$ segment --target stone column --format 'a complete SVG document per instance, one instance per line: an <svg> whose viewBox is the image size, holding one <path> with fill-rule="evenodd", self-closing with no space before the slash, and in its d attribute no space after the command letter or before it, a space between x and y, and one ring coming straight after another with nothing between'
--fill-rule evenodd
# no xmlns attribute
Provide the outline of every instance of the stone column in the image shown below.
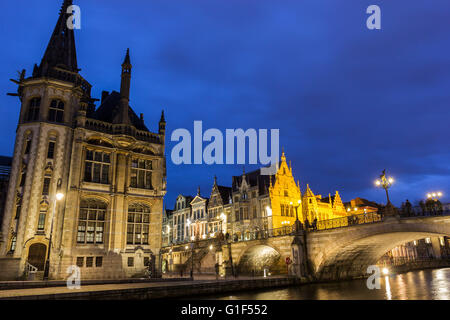
<svg viewBox="0 0 450 320"><path fill-rule="evenodd" d="M433 253L435 258L439 259L442 257L441 248L440 244L439 237L432 237L431 240L432 247Z"/></svg>

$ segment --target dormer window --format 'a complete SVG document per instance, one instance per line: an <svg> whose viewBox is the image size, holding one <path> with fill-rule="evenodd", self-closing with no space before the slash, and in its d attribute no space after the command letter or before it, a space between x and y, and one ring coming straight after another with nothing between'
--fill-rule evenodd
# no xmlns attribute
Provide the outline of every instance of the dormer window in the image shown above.
<svg viewBox="0 0 450 320"><path fill-rule="evenodd" d="M53 122L61 123L64 122L64 102L63 102L59 100L52 100L50 105L48 117L48 121Z"/></svg>

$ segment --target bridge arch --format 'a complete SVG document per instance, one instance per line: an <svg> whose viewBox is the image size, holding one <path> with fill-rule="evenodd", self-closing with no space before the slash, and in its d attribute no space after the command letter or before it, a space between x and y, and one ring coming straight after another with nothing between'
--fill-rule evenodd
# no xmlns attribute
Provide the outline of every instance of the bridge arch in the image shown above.
<svg viewBox="0 0 450 320"><path fill-rule="evenodd" d="M247 246L240 254L237 265L238 273L242 275L264 275L264 269L267 269L272 274L280 274L285 270L284 259L283 261L282 251L275 246L264 243L254 243Z"/></svg>
<svg viewBox="0 0 450 320"><path fill-rule="evenodd" d="M423 238L441 236L450 236L450 217L417 218L410 218L399 221L395 220L365 225L360 225L338 229L317 232L308 234L308 255L311 267L317 278L324 280L346 279L366 276L367 267L374 264L388 251L404 243Z"/></svg>

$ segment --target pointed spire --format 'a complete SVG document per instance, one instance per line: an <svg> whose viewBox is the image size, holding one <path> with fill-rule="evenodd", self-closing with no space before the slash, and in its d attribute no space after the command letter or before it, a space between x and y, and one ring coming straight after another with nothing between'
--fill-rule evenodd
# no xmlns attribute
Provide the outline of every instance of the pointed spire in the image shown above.
<svg viewBox="0 0 450 320"><path fill-rule="evenodd" d="M130 50L128 47L127 50L126 55L124 61L122 65L122 67L131 67Z"/></svg>
<svg viewBox="0 0 450 320"><path fill-rule="evenodd" d="M130 60L130 52L128 47L122 66L121 84L121 88L120 91L122 98L125 98L129 100L130 92L131 73L132 67Z"/></svg>
<svg viewBox="0 0 450 320"><path fill-rule="evenodd" d="M124 61L122 65L121 82L120 93L121 97L120 102L120 110L114 119L114 123L121 124L130 124L129 111L129 103L131 80L131 74L132 66L130 60L130 52L128 48L126 54Z"/></svg>
<svg viewBox="0 0 450 320"><path fill-rule="evenodd" d="M197 192L197 196L200 196L200 186L198 186Z"/></svg>
<svg viewBox="0 0 450 320"><path fill-rule="evenodd" d="M79 69L78 68L74 33L73 29L68 28L67 21L72 13L67 13L69 6L71 6L73 2L72 0L64 0L59 16L59 17L39 67L36 71L34 76L38 77L41 76L45 77L50 75L53 68L57 67L72 72L78 73Z"/></svg>
<svg viewBox="0 0 450 320"><path fill-rule="evenodd" d="M214 179L214 186L217 186L217 177L215 174Z"/></svg>
<svg viewBox="0 0 450 320"><path fill-rule="evenodd" d="M164 110L162 110L161 118L159 124L159 132L158 130L159 134L165 135L166 125Z"/></svg>

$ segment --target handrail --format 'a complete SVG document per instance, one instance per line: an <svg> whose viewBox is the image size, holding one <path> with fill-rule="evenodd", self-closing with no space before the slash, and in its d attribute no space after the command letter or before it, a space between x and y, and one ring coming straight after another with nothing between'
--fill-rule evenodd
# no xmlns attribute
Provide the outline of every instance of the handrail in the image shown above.
<svg viewBox="0 0 450 320"><path fill-rule="evenodd" d="M26 261L25 265L26 269L26 273L27 275L31 273L32 275L32 273L36 273L38 270L38 268L32 265L27 261Z"/></svg>
<svg viewBox="0 0 450 320"><path fill-rule="evenodd" d="M382 221L381 215L377 213L371 212L372 213L367 213L356 215L352 215L339 218L317 221L317 226L311 226L311 231L315 231L326 230L345 227L356 225L366 224L378 222Z"/></svg>

